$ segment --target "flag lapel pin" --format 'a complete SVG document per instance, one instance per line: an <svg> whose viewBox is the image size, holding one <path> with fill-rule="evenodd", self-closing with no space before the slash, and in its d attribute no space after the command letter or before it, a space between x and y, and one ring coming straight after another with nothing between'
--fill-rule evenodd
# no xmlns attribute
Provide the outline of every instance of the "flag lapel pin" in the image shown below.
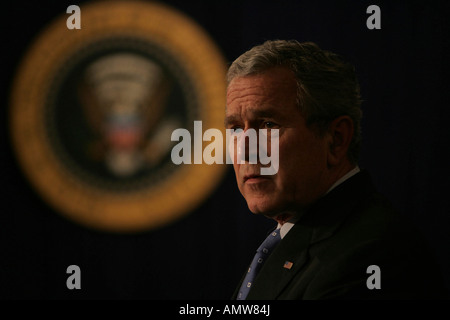
<svg viewBox="0 0 450 320"><path fill-rule="evenodd" d="M294 263L290 261L286 261L283 266L284 268L290 270L292 268L293 264Z"/></svg>

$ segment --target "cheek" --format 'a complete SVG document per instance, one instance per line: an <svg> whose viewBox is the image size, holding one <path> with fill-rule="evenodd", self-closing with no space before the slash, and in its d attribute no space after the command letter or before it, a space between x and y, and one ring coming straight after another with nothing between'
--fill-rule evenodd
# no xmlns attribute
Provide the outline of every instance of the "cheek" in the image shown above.
<svg viewBox="0 0 450 320"><path fill-rule="evenodd" d="M325 143L324 139L319 138L315 136L312 132L308 131L303 131L282 140L280 139L279 149L280 151L280 162L284 161L287 162L298 162L299 165L304 164L308 164L315 163L319 161L325 157Z"/></svg>
<svg viewBox="0 0 450 320"><path fill-rule="evenodd" d="M243 195L244 195L244 192L242 182L240 178L239 170L240 166L240 165L234 163L233 165L234 173L235 171L235 176L238 188Z"/></svg>
<svg viewBox="0 0 450 320"><path fill-rule="evenodd" d="M235 174L236 179L239 185L239 165L235 163L233 163L233 167Z"/></svg>
<svg viewBox="0 0 450 320"><path fill-rule="evenodd" d="M300 138L287 140L280 140L279 151L279 169L277 182L284 187L289 189L301 187L304 184L311 183L311 179L326 168L326 153L322 140L316 138L308 137L305 139Z"/></svg>

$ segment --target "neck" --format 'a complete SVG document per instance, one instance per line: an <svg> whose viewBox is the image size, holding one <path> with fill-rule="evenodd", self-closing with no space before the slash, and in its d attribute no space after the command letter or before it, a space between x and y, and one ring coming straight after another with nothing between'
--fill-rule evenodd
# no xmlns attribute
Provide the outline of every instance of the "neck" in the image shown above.
<svg viewBox="0 0 450 320"><path fill-rule="evenodd" d="M349 172L358 166L347 161L346 163L339 167L332 170L329 175L328 182L322 196L324 196L335 184L337 182ZM309 206L305 207L298 211L288 211L282 212L272 217L278 224L282 226L287 222L291 220L301 216L302 212L305 212Z"/></svg>
<svg viewBox="0 0 450 320"><path fill-rule="evenodd" d="M282 213L273 218L275 219L274 220L278 222L281 226L288 221L294 217L294 213L290 213L290 212L288 213Z"/></svg>
<svg viewBox="0 0 450 320"><path fill-rule="evenodd" d="M358 166L355 164L353 164L348 161L347 161L342 164L342 165L331 170L330 171L328 182L325 189L325 193L337 182L349 172Z"/></svg>

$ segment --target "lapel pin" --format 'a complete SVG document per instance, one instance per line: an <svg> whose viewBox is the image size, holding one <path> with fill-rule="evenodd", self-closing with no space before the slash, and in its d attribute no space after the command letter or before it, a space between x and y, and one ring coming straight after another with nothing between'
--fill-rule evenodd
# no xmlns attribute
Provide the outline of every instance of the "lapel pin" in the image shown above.
<svg viewBox="0 0 450 320"><path fill-rule="evenodd" d="M294 262L286 261L283 266L284 268L290 270L292 268L293 264L293 263Z"/></svg>

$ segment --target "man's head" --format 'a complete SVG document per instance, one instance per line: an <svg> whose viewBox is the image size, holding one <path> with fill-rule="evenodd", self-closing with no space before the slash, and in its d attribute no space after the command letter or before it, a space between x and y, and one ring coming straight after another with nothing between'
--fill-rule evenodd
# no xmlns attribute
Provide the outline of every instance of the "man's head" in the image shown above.
<svg viewBox="0 0 450 320"><path fill-rule="evenodd" d="M269 41L246 52L233 62L228 72L228 79L226 125L228 129L279 129L279 170L274 176L258 176L261 164L238 163L234 160L234 167L239 188L252 212L275 216L284 212L298 212L314 202L327 191L332 184L356 164L361 141L360 128L361 111L360 106L359 86L352 66L344 62L335 54L322 50L313 43L303 43L277 40Z"/></svg>

